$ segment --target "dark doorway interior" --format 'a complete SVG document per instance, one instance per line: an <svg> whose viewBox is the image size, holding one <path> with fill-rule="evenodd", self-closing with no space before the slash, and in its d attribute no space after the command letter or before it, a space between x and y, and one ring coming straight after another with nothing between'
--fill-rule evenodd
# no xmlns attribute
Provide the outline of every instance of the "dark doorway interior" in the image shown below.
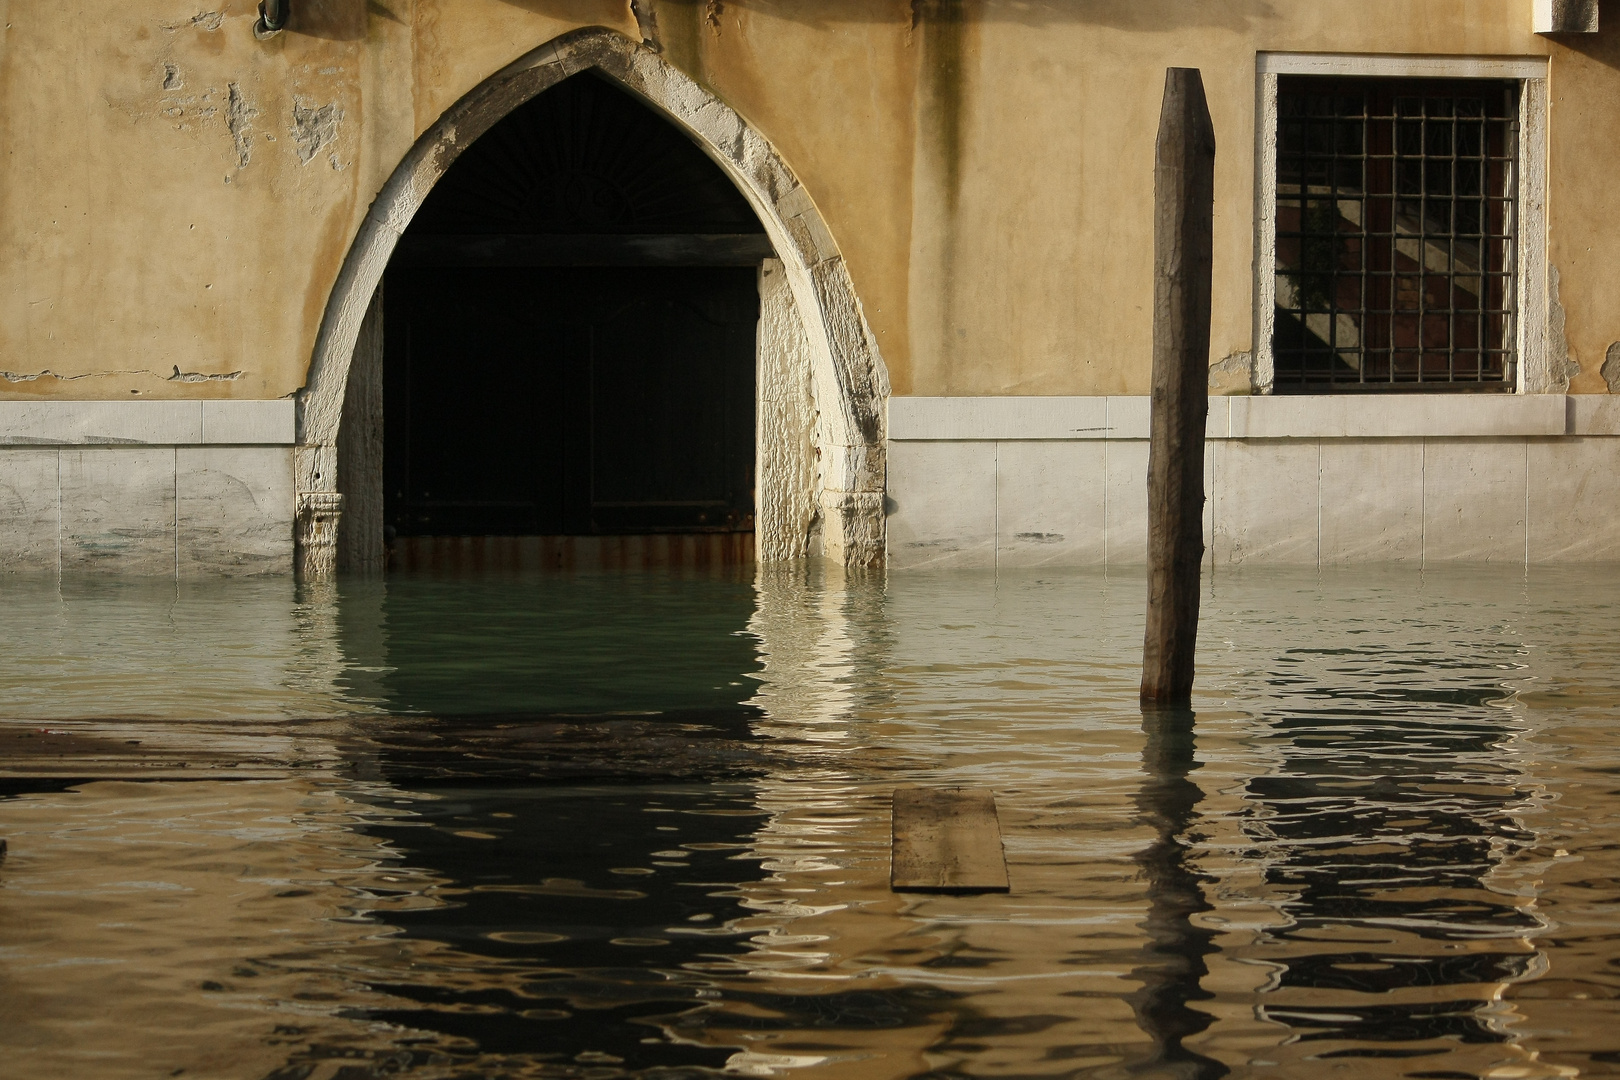
<svg viewBox="0 0 1620 1080"><path fill-rule="evenodd" d="M629 532L743 530L752 528L754 329L758 307L754 272L745 268L475 268L447 275L437 269L396 270L388 283L387 472L390 523L403 535L581 535Z"/></svg>
<svg viewBox="0 0 1620 1080"><path fill-rule="evenodd" d="M751 531L753 527L754 416L758 262L771 252L757 219L732 183L688 138L624 91L597 76L582 73L509 114L465 152L436 187L401 242L385 279L385 521L396 536L572 536Z"/></svg>

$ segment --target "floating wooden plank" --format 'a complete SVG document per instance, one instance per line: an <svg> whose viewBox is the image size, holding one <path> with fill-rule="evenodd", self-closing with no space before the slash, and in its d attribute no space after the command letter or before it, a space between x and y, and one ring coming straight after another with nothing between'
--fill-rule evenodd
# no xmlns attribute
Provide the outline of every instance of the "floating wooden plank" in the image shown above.
<svg viewBox="0 0 1620 1080"><path fill-rule="evenodd" d="M990 790L977 788L908 786L895 789L892 804L892 846L891 887L892 891L960 894L1010 891L994 797Z"/></svg>

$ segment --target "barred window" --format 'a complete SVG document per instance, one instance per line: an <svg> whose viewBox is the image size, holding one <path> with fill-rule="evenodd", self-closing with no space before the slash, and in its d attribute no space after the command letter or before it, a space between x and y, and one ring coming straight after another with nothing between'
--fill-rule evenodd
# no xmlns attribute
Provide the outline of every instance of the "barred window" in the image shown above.
<svg viewBox="0 0 1620 1080"><path fill-rule="evenodd" d="M1283 76L1278 79L1276 207L1276 306L1273 344L1274 390L1280 393L1364 391L1514 390L1516 382L1515 331L1516 211L1519 83L1510 80L1414 79Z"/></svg>

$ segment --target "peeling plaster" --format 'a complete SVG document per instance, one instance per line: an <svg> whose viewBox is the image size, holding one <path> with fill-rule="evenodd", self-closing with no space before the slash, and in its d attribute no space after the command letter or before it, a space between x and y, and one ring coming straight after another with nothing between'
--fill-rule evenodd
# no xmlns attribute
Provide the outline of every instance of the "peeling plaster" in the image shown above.
<svg viewBox="0 0 1620 1080"><path fill-rule="evenodd" d="M1604 362L1601 368L1601 374L1611 394L1620 394L1620 342L1615 342L1608 347Z"/></svg>
<svg viewBox="0 0 1620 1080"><path fill-rule="evenodd" d="M162 374L150 369L122 369L71 374L58 373L51 369L45 369L32 373L0 371L0 379L12 383L27 383L46 378L67 382L98 378L129 376L147 376L169 382L191 383L233 381L240 379L245 375L245 371L239 370L218 374L211 374L196 372L182 372L176 364L171 374Z"/></svg>
<svg viewBox="0 0 1620 1080"><path fill-rule="evenodd" d="M241 370L235 370L227 373L213 374L194 372L182 372L176 364L173 369L172 375L166 377L166 381L190 383L233 381L241 378L245 372Z"/></svg>
<svg viewBox="0 0 1620 1080"><path fill-rule="evenodd" d="M205 32L215 32L221 28L224 17L223 12L211 11L202 11L188 19L177 22L160 24L163 30L173 32L189 28L195 28Z"/></svg>
<svg viewBox="0 0 1620 1080"><path fill-rule="evenodd" d="M1544 388L1534 388L1534 392L1566 393L1571 379L1579 375L1581 368L1577 358L1571 353L1566 332L1566 313L1560 298L1560 274L1557 266L1548 264L1548 373L1550 385Z"/></svg>
<svg viewBox="0 0 1620 1080"><path fill-rule="evenodd" d="M220 92L215 88L210 87L200 94L168 93L158 100L158 115L172 122L175 131L187 131L189 123L193 128L219 114L219 108L213 103ZM177 68L172 78L168 72L173 65L165 63L165 89L182 90L184 85ZM148 119L152 114L141 109L125 106L125 111L138 119Z"/></svg>
<svg viewBox="0 0 1620 1080"><path fill-rule="evenodd" d="M295 102L293 109L293 126L289 129L298 146L298 153L301 164L307 165L322 148L329 145L336 139L337 127L344 114L335 102L316 107ZM338 169L339 165L334 153L331 158L332 168Z"/></svg>
<svg viewBox="0 0 1620 1080"><path fill-rule="evenodd" d="M1254 355L1252 351L1237 351L1229 354L1210 367L1209 388L1212 392L1225 395L1241 395L1252 393L1254 378Z"/></svg>
<svg viewBox="0 0 1620 1080"><path fill-rule="evenodd" d="M630 9L642 38L642 44L656 53L662 52L662 48L656 12L652 6L652 0L630 0Z"/></svg>
<svg viewBox="0 0 1620 1080"><path fill-rule="evenodd" d="M238 83L228 83L228 101L226 115L226 122L237 158L239 168L247 168L251 158L251 118L258 115L258 111L248 104Z"/></svg>
<svg viewBox="0 0 1620 1080"><path fill-rule="evenodd" d="M71 374L60 374L48 368L34 373L27 373L7 371L0 371L0 379L13 383L32 382L42 378L52 378L62 381L76 381L88 378L134 375L144 375L153 376L157 374L148 369L129 369Z"/></svg>

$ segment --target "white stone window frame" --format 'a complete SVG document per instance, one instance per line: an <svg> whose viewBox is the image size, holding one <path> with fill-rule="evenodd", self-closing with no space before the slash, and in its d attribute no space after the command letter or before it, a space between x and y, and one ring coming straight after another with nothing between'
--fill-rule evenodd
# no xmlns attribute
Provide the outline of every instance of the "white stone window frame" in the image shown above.
<svg viewBox="0 0 1620 1080"><path fill-rule="evenodd" d="M1546 220L1548 65L1546 57L1511 58L1325 54L1260 52L1256 63L1254 349L1253 392L1271 394L1275 378L1273 348L1276 290L1276 166L1279 76L1296 75L1440 79L1512 79L1521 83L1516 238L1516 394L1563 393L1567 382L1562 361L1552 355Z"/></svg>

